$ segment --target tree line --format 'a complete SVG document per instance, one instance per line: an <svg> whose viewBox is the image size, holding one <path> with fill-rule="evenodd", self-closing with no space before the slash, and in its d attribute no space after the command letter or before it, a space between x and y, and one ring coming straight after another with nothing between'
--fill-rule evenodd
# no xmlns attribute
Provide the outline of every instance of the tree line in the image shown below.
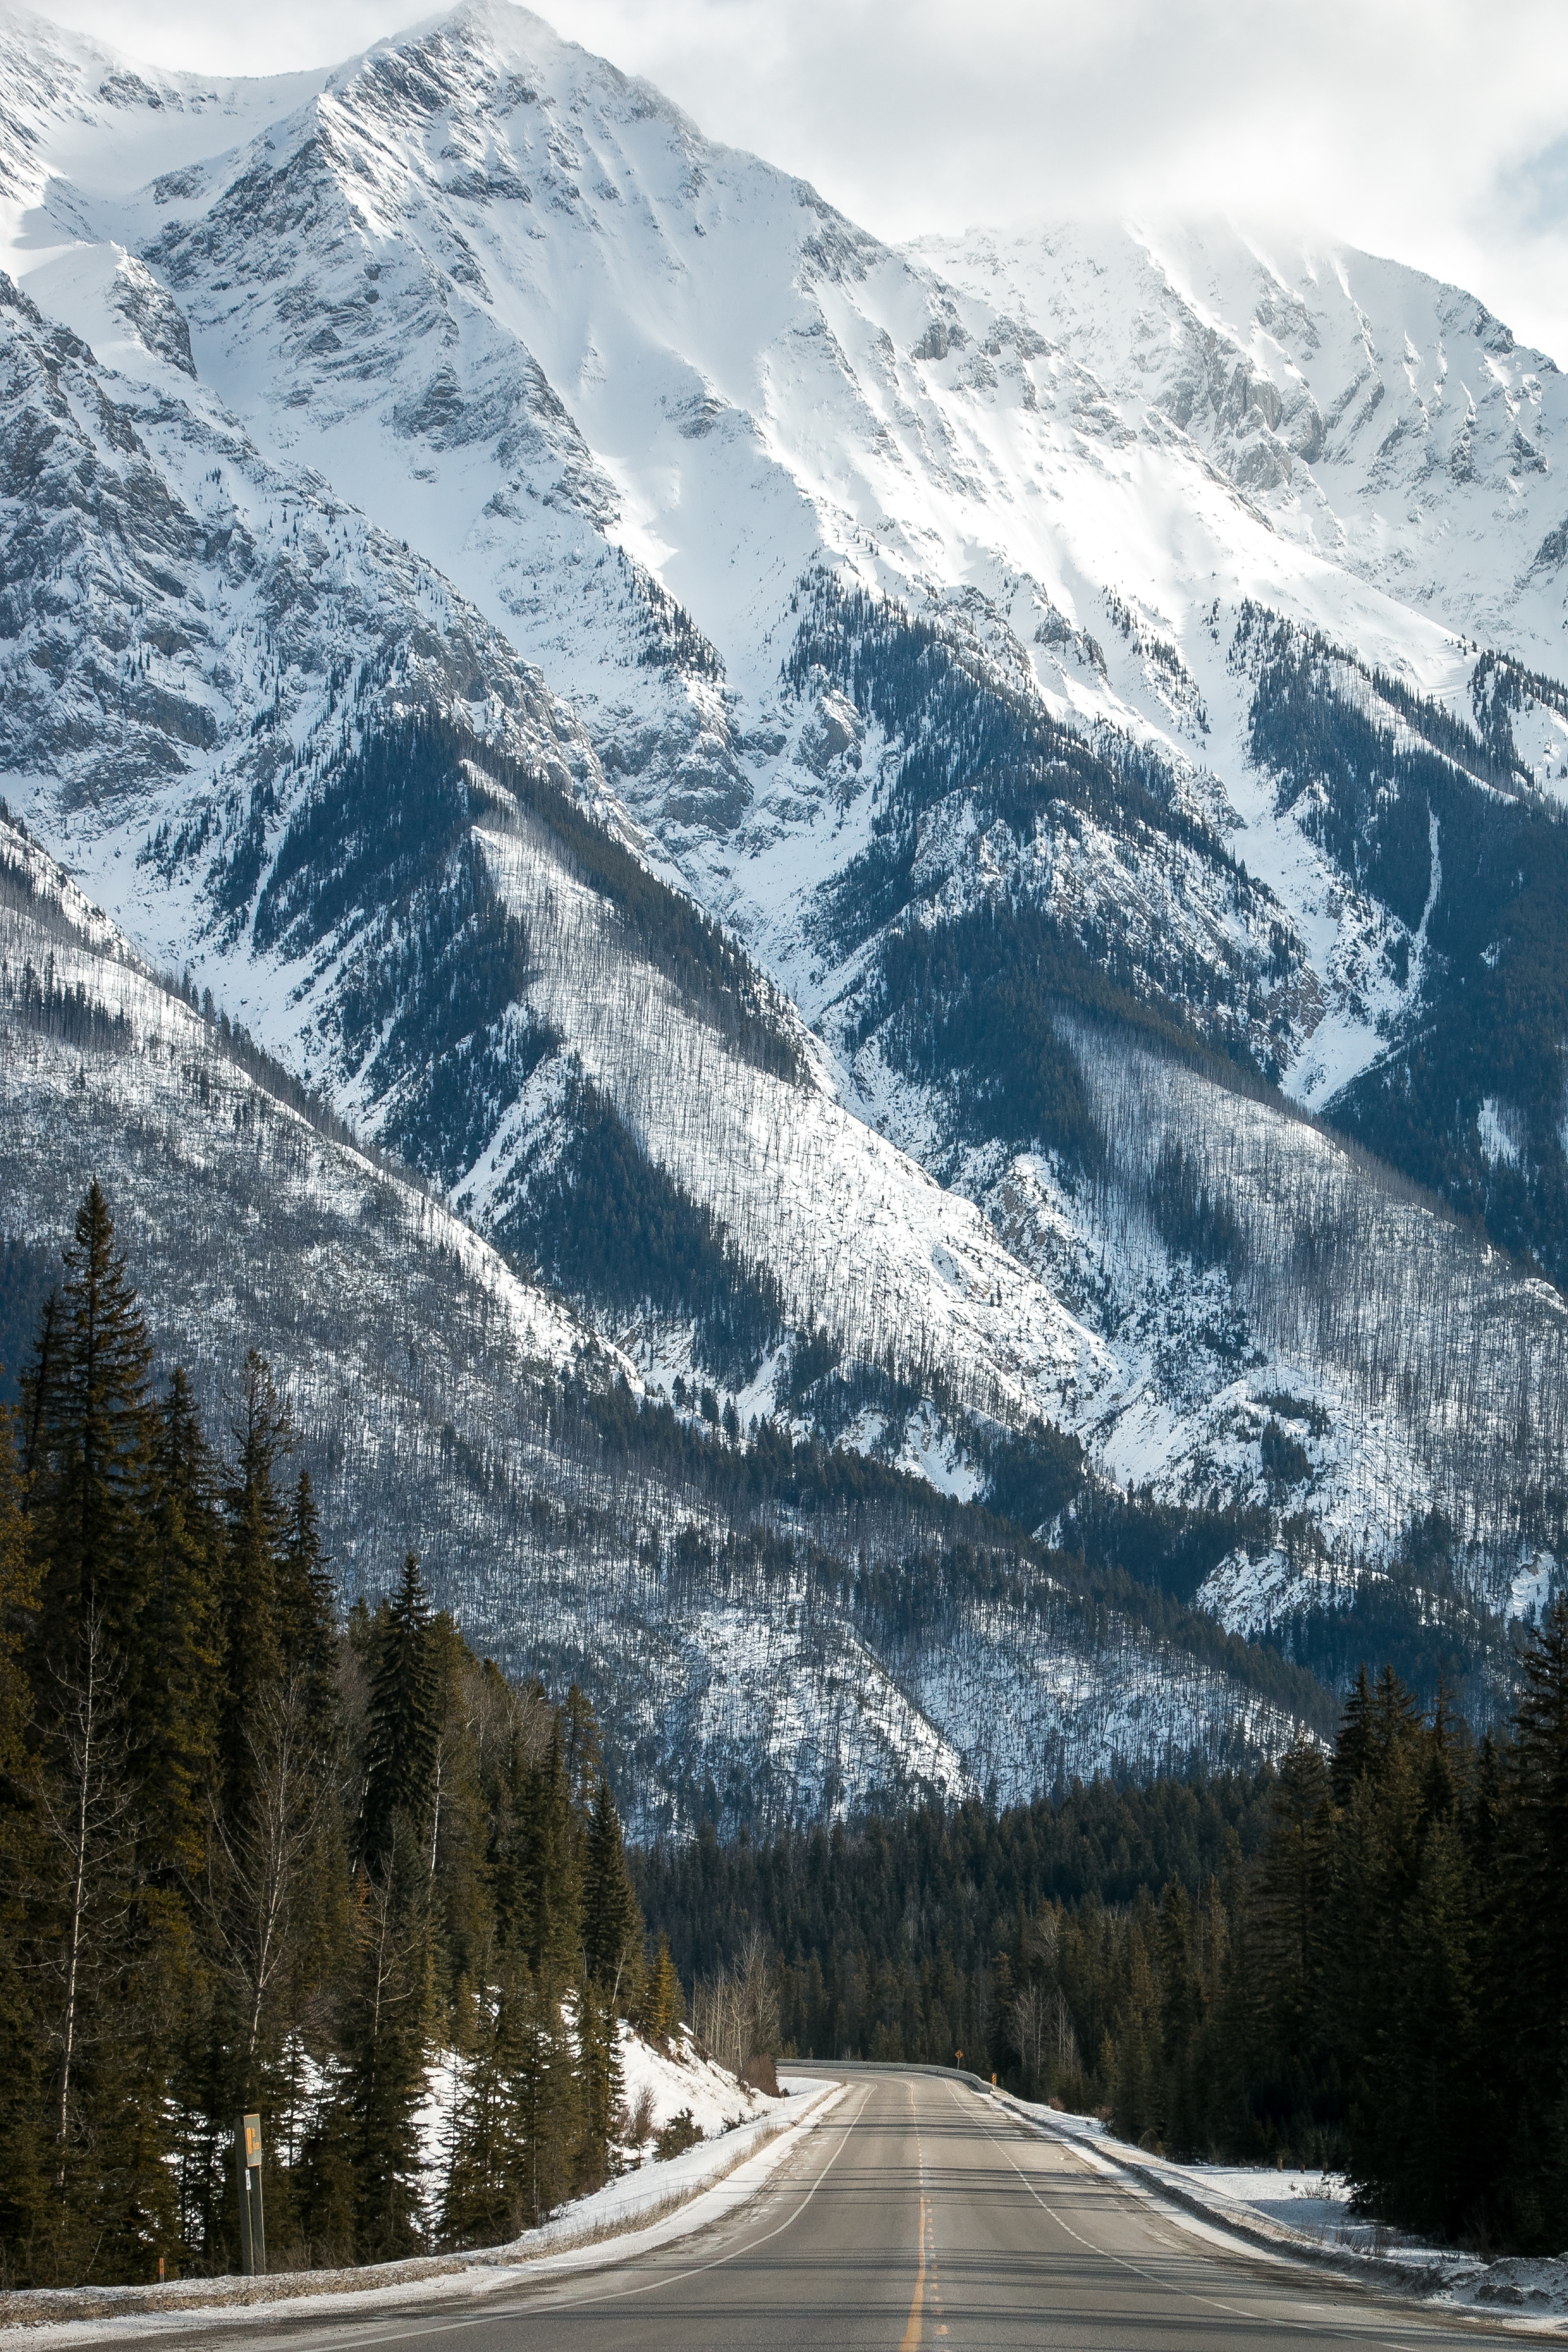
<svg viewBox="0 0 1568 2352"><path fill-rule="evenodd" d="M1030 2096L1106 2116L1123 2137L1175 2156L1342 2167L1379 2218L1498 2250L1552 2253L1568 2239L1568 1601L1561 1601L1521 1654L1519 1705L1506 1731L1477 1740L1444 1698L1424 1715L1392 1670L1355 1678L1333 1746L1302 1739L1274 1769L1119 1790L1100 1783L1001 1813L931 1806L889 1818L723 1847L712 1833L636 1858L642 1903L684 1969L713 1977L766 1941L784 2053L966 2064Z"/></svg>
<svg viewBox="0 0 1568 2352"><path fill-rule="evenodd" d="M82 1201L60 1283L47 1297L16 1411L0 1415L0 2283L53 2284L231 2271L240 2254L233 2129L245 2110L263 2116L267 2226L273 2267L351 2262L501 2240L605 2179L623 2128L617 2017L668 2035L683 2005L668 1954L649 1966L595 1717L575 1689L561 1705L473 1655L449 1616L434 1612L412 1553L386 1598L338 1618L308 1472L291 1472L292 1421L263 1358L247 1356L222 1447L205 1432L184 1370L154 1387L152 1341L98 1183ZM426 2067L432 2046L452 2053L453 2087L434 2147Z"/></svg>

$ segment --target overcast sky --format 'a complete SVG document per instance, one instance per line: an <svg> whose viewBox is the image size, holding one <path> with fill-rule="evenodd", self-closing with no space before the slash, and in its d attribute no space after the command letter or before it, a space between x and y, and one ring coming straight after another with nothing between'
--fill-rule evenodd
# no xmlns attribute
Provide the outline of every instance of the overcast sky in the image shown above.
<svg viewBox="0 0 1568 2352"><path fill-rule="evenodd" d="M1323 231L1456 278L1568 367L1568 14L1562 0L557 0L542 11L560 30L655 80L709 131L805 175L858 222L890 238L1024 216L1212 215ZM427 11L414 0L273 0L261 8L215 8L209 0L34 0L35 6L164 66L252 72L333 61Z"/></svg>

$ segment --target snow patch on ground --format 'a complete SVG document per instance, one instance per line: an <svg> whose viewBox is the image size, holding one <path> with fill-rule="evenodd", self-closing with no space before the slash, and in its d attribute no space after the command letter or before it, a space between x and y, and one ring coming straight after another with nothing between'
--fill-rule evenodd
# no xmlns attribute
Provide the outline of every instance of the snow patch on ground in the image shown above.
<svg viewBox="0 0 1568 2352"><path fill-rule="evenodd" d="M1342 2175L1313 2169L1176 2163L1121 2142L1099 2118L1068 2114L1001 2092L998 2102L1045 2134L1074 2144L1095 2166L1121 2172L1178 2206L1187 2227L1211 2225L1218 2231L1241 2231L1286 2253L1299 2250L1363 2276L1367 2283L1405 2288L1439 2305L1502 2310L1546 2328L1568 2313L1568 2257L1484 2262L1453 2248L1433 2245L1353 2210L1350 2187Z"/></svg>

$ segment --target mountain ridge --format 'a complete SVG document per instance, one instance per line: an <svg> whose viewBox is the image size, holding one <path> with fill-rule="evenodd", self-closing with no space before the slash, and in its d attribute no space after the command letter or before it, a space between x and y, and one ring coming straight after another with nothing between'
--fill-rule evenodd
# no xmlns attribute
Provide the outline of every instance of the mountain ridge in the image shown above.
<svg viewBox="0 0 1568 2352"><path fill-rule="evenodd" d="M1467 1230L1568 1265L1568 1158L1547 1068L1563 991L1539 946L1568 907L1555 814L1568 740L1540 578L1478 562L1468 604L1439 614L1430 565L1502 497L1515 550L1552 542L1560 386L1458 293L1359 256L1297 281L1251 247L1074 231L897 253L522 12L491 5L443 16L288 87L139 82L72 37L14 33L0 58L11 194L7 605L0 744L22 812L159 961L213 987L302 1078L418 1167L525 1269L542 1266L652 1389L834 1434L972 1498L1049 1423L1089 1466L1014 1478L1023 1525L1076 1528L1225 1621L1331 1668L1362 1611L1399 1603L1406 1633L1459 1597L1488 1625L1534 1608L1562 1572L1554 1414L1561 1302ZM181 115L175 168L136 181L136 141L163 110ZM76 58L65 127L37 97L38 43ZM1376 500L1419 494L1425 524L1378 554ZM1477 1051L1489 990L1510 1008L1512 1058ZM1335 1302L1354 1236L1374 1250L1360 1301ZM1399 1161L1399 1178L1299 1116L1301 1106ZM1474 906L1455 887L1462 841L1489 879ZM1443 393L1472 352L1491 371L1476 395Z"/></svg>

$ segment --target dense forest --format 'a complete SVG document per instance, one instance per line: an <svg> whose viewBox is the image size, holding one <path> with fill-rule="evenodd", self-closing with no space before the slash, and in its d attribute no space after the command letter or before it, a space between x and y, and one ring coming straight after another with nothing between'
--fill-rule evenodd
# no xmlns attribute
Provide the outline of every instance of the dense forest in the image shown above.
<svg viewBox="0 0 1568 2352"><path fill-rule="evenodd" d="M60 1285L46 1298L19 1406L0 1430L0 2283L46 2284L234 2270L239 2252L233 2132L243 2110L262 2112L270 2266L359 2260L498 2241L605 2176L621 2116L617 2015L667 2034L681 2008L668 1956L648 1965L594 1717L575 1690L559 1706L472 1655L449 1617L432 1612L414 1556L389 1563L389 1596L339 1624L308 1474L289 1475L294 1433L265 1360L248 1356L221 1451L203 1430L183 1371L153 1393L149 1336L97 1183L82 1203ZM431 2048L456 2054L455 2099L434 2181L418 2128Z"/></svg>
<svg viewBox="0 0 1568 2352"><path fill-rule="evenodd" d="M1105 2115L1125 2138L1182 2157L1214 2155L1343 2166L1379 2217L1496 2247L1556 2252L1568 2238L1568 1605L1562 1602L1521 1658L1521 1694L1509 1734L1478 1743L1444 1703L1424 1717L1391 1670L1355 1680L1332 1753L1303 1741L1274 1770L1119 1791L1103 1783L996 1815L975 1804L722 1846L710 1832L636 1859L642 1905L684 1970L710 1979L736 1968L759 1941L769 1947L784 2052L966 2064L1040 2099Z"/></svg>

